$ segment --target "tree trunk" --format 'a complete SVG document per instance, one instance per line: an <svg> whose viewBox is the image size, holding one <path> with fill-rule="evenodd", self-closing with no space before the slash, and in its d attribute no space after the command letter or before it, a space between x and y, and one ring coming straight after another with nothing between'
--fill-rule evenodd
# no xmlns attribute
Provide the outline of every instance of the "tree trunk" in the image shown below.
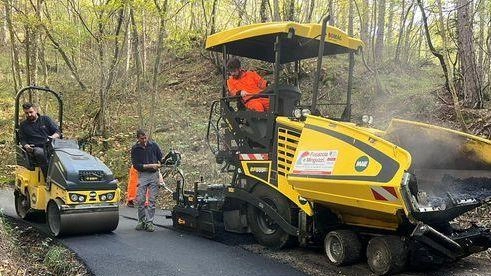
<svg viewBox="0 0 491 276"><path fill-rule="evenodd" d="M153 0L158 11L160 19L159 31L158 36L156 53L155 60L153 68L152 77L152 92L150 114L150 124L149 131L151 136L155 128L156 120L155 115L155 111L157 107L156 96L159 90L158 81L157 81L160 70L161 56L162 56L164 40L166 30L165 27L166 17L168 5L168 1L165 0L161 8L157 0Z"/></svg>
<svg viewBox="0 0 491 276"><path fill-rule="evenodd" d="M473 14L472 1L464 0L457 0L457 34L458 54L460 65L460 74L462 78L462 89L464 102L464 106L471 108L483 108L481 85L475 59L475 56L473 38Z"/></svg>
<svg viewBox="0 0 491 276"><path fill-rule="evenodd" d="M47 27L46 24L41 23L41 27L45 32L46 35L53 45L55 49L59 52L68 68L82 90L86 90L86 86L85 85L78 74L77 69L75 65L58 42L53 36L50 31ZM51 22L50 15L48 9L48 8L45 4L44 14L45 12L46 18L47 20Z"/></svg>
<svg viewBox="0 0 491 276"><path fill-rule="evenodd" d="M103 11L100 11L97 15L98 19L97 21L98 33L96 41L97 45L99 68L99 119L98 117L99 134L105 137L107 133L106 122L106 114L107 114L106 110L107 90L105 89L106 85L106 81L104 59L105 54L104 49L103 43L101 40L104 36L104 28L103 24L102 15Z"/></svg>
<svg viewBox="0 0 491 276"><path fill-rule="evenodd" d="M11 67L12 75L14 82L14 92L18 91L22 85L22 81L20 73L20 69L19 58L18 48L15 42L15 32L13 28L11 13L12 9L12 2L9 0L5 1L5 9L6 21L8 29L10 45L11 49L11 63L12 63Z"/></svg>
<svg viewBox="0 0 491 276"><path fill-rule="evenodd" d="M8 30L8 24L6 18L7 15L5 14L7 13L6 9L3 9L3 15L4 17L2 29L0 34L2 39L2 46L7 46L9 41ZM4 4L8 4L7 2Z"/></svg>
<svg viewBox="0 0 491 276"><path fill-rule="evenodd" d="M285 21L294 21L295 0L287 0L284 2L283 19Z"/></svg>
<svg viewBox="0 0 491 276"><path fill-rule="evenodd" d="M425 9L423 5L422 0L417 0L418 5L420 9L424 26L426 39L431 52L439 59L446 81L446 87L451 94L453 102L457 121L460 125L462 130L466 132L468 131L467 127L464 120L461 109L453 79L453 73L449 71L448 67L449 63L447 43L447 39L446 32L444 26L442 11L442 6L440 0L436 0L437 4L439 8L439 17L438 25L440 29L440 33L442 38L443 47L447 52L444 54L442 54L436 50L432 43L426 15Z"/></svg>
<svg viewBox="0 0 491 276"><path fill-rule="evenodd" d="M133 53L135 61L136 77L137 80L135 88L135 93L138 98L138 107L139 127L143 128L145 127L143 115L143 109L144 105L143 102L144 100L142 92L142 66L139 51L139 37L136 23L134 17L133 9L130 9L130 16L132 29L132 33Z"/></svg>
<svg viewBox="0 0 491 276"><path fill-rule="evenodd" d="M405 64L409 63L411 48L410 49L411 41L411 34L413 30L413 28L415 13L417 8L415 5L411 14L410 12L410 17L406 31L404 41L403 55L403 59L402 59Z"/></svg>
<svg viewBox="0 0 491 276"><path fill-rule="evenodd" d="M280 0L273 0L273 7L274 17L274 21L280 21L281 19L279 9L279 3L278 1Z"/></svg>
<svg viewBox="0 0 491 276"><path fill-rule="evenodd" d="M491 24L489 24L487 28L487 37L486 41L487 51L487 66L485 67L488 74L487 75L487 81L488 87L487 85L488 91L488 95L491 96ZM491 20L491 6L488 11L488 18L490 18Z"/></svg>
<svg viewBox="0 0 491 276"><path fill-rule="evenodd" d="M399 29L398 39L394 59L396 63L400 63L401 50L403 42L405 27L407 18L412 8L413 4L413 2L411 2L407 8L406 10L405 7L406 1L402 0L402 7L401 11L402 11L400 24Z"/></svg>
<svg viewBox="0 0 491 276"><path fill-rule="evenodd" d="M142 66L142 74L143 78L145 78L147 65L147 50L146 52L147 45L146 32L147 34L146 19L145 11L143 8L142 13L142 33L141 38Z"/></svg>
<svg viewBox="0 0 491 276"><path fill-rule="evenodd" d="M388 22L387 26L387 30L386 43L385 43L387 50L387 55L385 56L392 56L393 49L392 45L393 45L392 41L393 37L393 27L394 15L394 11L395 1L393 0L388 0L390 1L389 8Z"/></svg>
<svg viewBox="0 0 491 276"><path fill-rule="evenodd" d="M32 49L31 40L32 35L30 27L26 24L24 25L25 39L24 38L25 53L26 81L25 85L28 86L32 84L32 70L31 59L32 53L31 55ZM29 91L29 101L32 101L31 97L31 93Z"/></svg>
<svg viewBox="0 0 491 276"><path fill-rule="evenodd" d="M478 59L477 63L479 75L479 79L480 79L482 84L484 84L484 57L486 44L485 37L484 33L485 33L486 9L485 5L483 5L483 2L480 2L481 5L477 7L479 11L479 37L478 41L481 46L478 51Z"/></svg>
<svg viewBox="0 0 491 276"><path fill-rule="evenodd" d="M307 12L306 22L309 23L312 21L313 9L314 11L315 4L315 0L311 0L308 8L308 14Z"/></svg>
<svg viewBox="0 0 491 276"><path fill-rule="evenodd" d="M384 47L384 40L385 18L385 0L378 0L378 15L376 36L375 53L375 58L378 62L382 61L383 57Z"/></svg>
<svg viewBox="0 0 491 276"><path fill-rule="evenodd" d="M240 1L235 2L237 11L238 13L238 24L236 25L240 26L246 23L243 22L246 22L247 14L246 10L247 0L242 0Z"/></svg>
<svg viewBox="0 0 491 276"><path fill-rule="evenodd" d="M261 0L260 9L260 21L263 23L268 21L268 15L267 10L268 4L268 0Z"/></svg>
<svg viewBox="0 0 491 276"><path fill-rule="evenodd" d="M376 54L375 49L376 49L375 45L376 39L376 34L377 26L376 28L377 10L377 6L376 2L374 2L372 8L372 12L370 21L370 25L369 29L371 30L370 41L370 45L371 53L370 58L371 56L372 60L376 60Z"/></svg>
<svg viewBox="0 0 491 276"><path fill-rule="evenodd" d="M125 70L128 74L130 68L131 62L132 43L131 31L130 26L130 20L127 20L127 22L125 28L125 33L127 47L126 56L126 65ZM130 9L129 5L128 4L127 11L128 14Z"/></svg>
<svg viewBox="0 0 491 276"><path fill-rule="evenodd" d="M349 1L348 14L348 34L349 36L353 36L354 30L354 5L353 1Z"/></svg>
<svg viewBox="0 0 491 276"><path fill-rule="evenodd" d="M43 81L43 85L45 86L49 86L48 75L47 65L46 58L46 52L45 45L44 41L39 40L41 41L39 49L39 61L41 65L42 71Z"/></svg>
<svg viewBox="0 0 491 276"><path fill-rule="evenodd" d="M333 0L329 0L328 3L328 7L330 18L328 24L332 26L335 26L336 22L336 15L334 11L334 5Z"/></svg>
<svg viewBox="0 0 491 276"><path fill-rule="evenodd" d="M360 18L360 36L363 42L368 46L369 46L369 37L370 39L369 30L369 20L370 16L368 5L368 0L364 0L363 2L362 0L362 7L358 9L358 13L361 13ZM355 0L354 4L358 3ZM364 51L367 52L369 51Z"/></svg>
<svg viewBox="0 0 491 276"><path fill-rule="evenodd" d="M216 28L217 16L218 16L217 12L218 0L213 0L212 10L211 17L211 23L210 34L214 34L216 32Z"/></svg>

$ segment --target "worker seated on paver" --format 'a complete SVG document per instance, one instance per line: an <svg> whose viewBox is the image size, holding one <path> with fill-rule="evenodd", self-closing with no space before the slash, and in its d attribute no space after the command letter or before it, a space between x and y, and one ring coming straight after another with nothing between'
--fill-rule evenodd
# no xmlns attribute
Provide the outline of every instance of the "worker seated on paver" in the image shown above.
<svg viewBox="0 0 491 276"><path fill-rule="evenodd" d="M256 96L266 89L267 85L267 81L262 78L256 71L246 71L242 69L240 60L236 58L231 58L227 64L227 68L230 75L227 81L228 92L230 97L240 96L242 104L249 110L260 112L264 112L269 110L269 98L266 96Z"/></svg>

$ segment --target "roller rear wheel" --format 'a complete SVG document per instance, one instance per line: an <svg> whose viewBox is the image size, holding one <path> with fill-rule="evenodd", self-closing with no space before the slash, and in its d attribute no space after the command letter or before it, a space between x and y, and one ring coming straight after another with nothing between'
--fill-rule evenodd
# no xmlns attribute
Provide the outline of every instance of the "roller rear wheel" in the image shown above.
<svg viewBox="0 0 491 276"><path fill-rule="evenodd" d="M14 191L15 203L15 209L18 216L23 219L28 219L31 212L30 201L29 194L27 191L25 195L18 191Z"/></svg>

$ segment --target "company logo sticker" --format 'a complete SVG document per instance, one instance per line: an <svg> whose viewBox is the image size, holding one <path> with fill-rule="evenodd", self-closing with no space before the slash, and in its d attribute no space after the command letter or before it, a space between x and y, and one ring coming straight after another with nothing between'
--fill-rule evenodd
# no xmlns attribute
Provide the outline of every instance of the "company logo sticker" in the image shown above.
<svg viewBox="0 0 491 276"><path fill-rule="evenodd" d="M367 156L363 156L359 158L358 158L355 163L355 169L357 172L361 172L365 170L368 167L369 163L369 158Z"/></svg>
<svg viewBox="0 0 491 276"><path fill-rule="evenodd" d="M293 168L293 173L298 174L327 175L332 175L337 158L338 154L338 150L330 150L326 151L301 151L298 156L297 161L296 159L294 170Z"/></svg>
<svg viewBox="0 0 491 276"><path fill-rule="evenodd" d="M342 40L341 36L339 34L329 33L328 34L328 38L335 40Z"/></svg>

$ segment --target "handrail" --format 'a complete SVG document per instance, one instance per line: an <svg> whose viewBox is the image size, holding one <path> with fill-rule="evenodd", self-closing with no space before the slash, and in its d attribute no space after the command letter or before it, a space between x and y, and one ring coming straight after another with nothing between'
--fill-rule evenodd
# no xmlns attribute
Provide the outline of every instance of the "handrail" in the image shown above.
<svg viewBox="0 0 491 276"><path fill-rule="evenodd" d="M322 65L322 61L324 50L325 39L326 35L327 23L330 19L330 15L326 15L322 20L322 24L321 35L319 44L319 48L317 64L316 72L313 89L312 96L312 106L311 108L313 111L316 110L318 92L320 77L321 69Z"/></svg>
<svg viewBox="0 0 491 276"><path fill-rule="evenodd" d="M61 95L47 87L32 86L28 86L23 88L16 94L15 105L14 125L15 137L15 143L16 145L19 141L18 128L19 130L19 111L20 109L19 104L20 98L24 93L25 91L30 90L36 90L41 91L48 92L54 95L58 101L59 108L58 113L59 127L60 133L62 133L63 121L63 102L61 98Z"/></svg>

